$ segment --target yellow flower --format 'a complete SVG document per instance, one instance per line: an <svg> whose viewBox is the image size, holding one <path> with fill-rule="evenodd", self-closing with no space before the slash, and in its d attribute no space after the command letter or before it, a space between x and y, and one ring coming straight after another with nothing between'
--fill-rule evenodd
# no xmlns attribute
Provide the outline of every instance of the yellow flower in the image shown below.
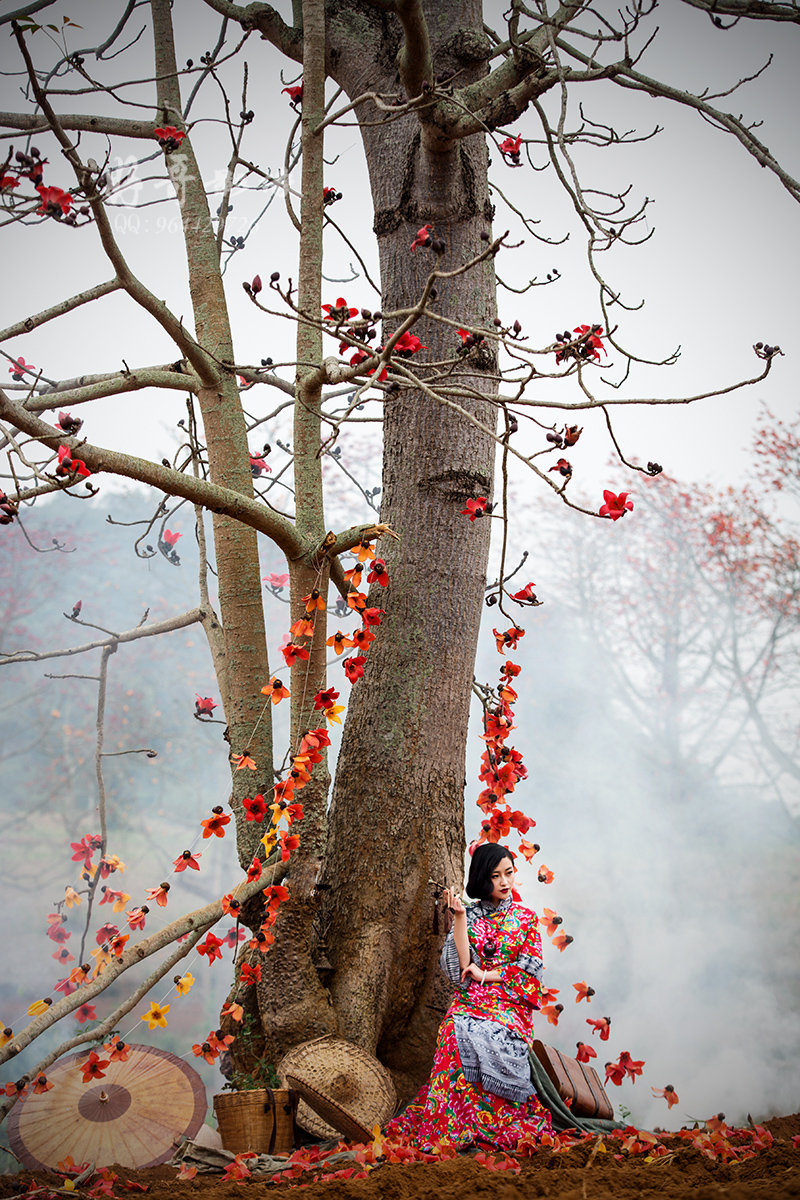
<svg viewBox="0 0 800 1200"><path fill-rule="evenodd" d="M167 1022L166 1015L169 1011L171 1005L160 1005L153 1001L151 1001L150 1011L139 1018L143 1021L147 1021L149 1030L153 1030L158 1027L167 1028Z"/></svg>
<svg viewBox="0 0 800 1200"><path fill-rule="evenodd" d="M183 977L176 977L175 982L179 996L184 996L189 992L195 981L193 975L188 971Z"/></svg>
<svg viewBox="0 0 800 1200"><path fill-rule="evenodd" d="M71 909L73 906L81 905L81 898L77 891L73 887L68 885L65 889L65 900L67 907Z"/></svg>
<svg viewBox="0 0 800 1200"><path fill-rule="evenodd" d="M44 998L36 1001L30 1005L27 1011L29 1016L36 1016L46 1012L52 1003L52 998Z"/></svg>
<svg viewBox="0 0 800 1200"><path fill-rule="evenodd" d="M324 715L327 721L331 723L336 723L341 725L341 718L339 714L345 711L345 706L341 705L332 705L324 710Z"/></svg>
<svg viewBox="0 0 800 1200"><path fill-rule="evenodd" d="M126 868L126 864L120 860L116 854L112 855L106 855L105 860L106 864L114 869L124 872Z"/></svg>
<svg viewBox="0 0 800 1200"><path fill-rule="evenodd" d="M13 1031L10 1027L0 1028L0 1047L2 1047L12 1040L13 1036Z"/></svg>
<svg viewBox="0 0 800 1200"><path fill-rule="evenodd" d="M264 836L261 840L261 843L265 846L267 855L269 854L276 844L277 839L275 833L271 831Z"/></svg>
<svg viewBox="0 0 800 1200"><path fill-rule="evenodd" d="M117 899L113 902L112 911L114 913L121 913L130 899L130 895L120 892Z"/></svg>

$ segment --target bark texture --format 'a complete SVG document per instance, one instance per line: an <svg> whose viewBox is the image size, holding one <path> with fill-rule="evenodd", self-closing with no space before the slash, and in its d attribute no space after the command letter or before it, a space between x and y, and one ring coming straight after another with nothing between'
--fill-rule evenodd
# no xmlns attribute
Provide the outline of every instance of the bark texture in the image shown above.
<svg viewBox="0 0 800 1200"><path fill-rule="evenodd" d="M465 748L473 669L488 557L489 521L471 523L458 513L469 497L492 494L494 443L452 412L419 391L404 390L385 404L382 519L400 535L400 542L380 545L391 575L388 589L374 588L369 601L388 612L368 655L365 676L352 690L331 808L320 928L334 972L329 983L341 1034L375 1052L394 1070L402 1093L407 1093L429 1068L430 1052L446 994L437 967L441 940L432 934L433 900L428 878L460 882L464 850L463 817ZM491 230L486 147L482 134L438 150L428 149L415 116L363 129L379 243L384 313L413 305L435 265L448 270L475 257L485 245L479 234ZM400 45L398 25L372 9L355 5L341 9L329 35L332 74L352 97L365 90L398 90L394 57ZM482 37L481 4L439 0L425 4L435 73L461 71L460 82L479 77L485 66L473 50ZM437 287L436 311L466 325L491 323L496 311L492 262ZM423 320L413 330L429 348L417 357L431 361L451 357L458 343L454 330ZM409 252L415 232L430 223L448 247L441 261L429 250ZM494 366L489 355L484 363L469 361L469 383L489 395L494 385L482 369ZM462 401L489 428L495 425L490 404Z"/></svg>

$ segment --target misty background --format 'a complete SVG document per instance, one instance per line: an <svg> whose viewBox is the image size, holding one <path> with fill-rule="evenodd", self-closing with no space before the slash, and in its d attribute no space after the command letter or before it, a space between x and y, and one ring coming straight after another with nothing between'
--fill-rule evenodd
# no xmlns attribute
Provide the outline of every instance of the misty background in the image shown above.
<svg viewBox="0 0 800 1200"><path fill-rule="evenodd" d="M767 777L757 745L744 736L712 771L702 745L678 760L664 753L657 732L664 703L630 637L611 618L636 523L658 499L657 488L610 460L601 414L592 413L572 457L576 486L598 508L604 487L632 492L635 510L619 523L599 523L566 510L521 469L513 473L510 563L529 552L518 585L534 580L543 607L520 613L526 633L513 657L521 666L513 743L530 772L511 799L538 823L527 837L543 847L531 867L521 864L522 895L534 909L555 908L575 941L562 955L545 941L548 986L559 987L565 1010L556 1029L540 1020L536 1034L570 1053L578 1039L594 1044L600 1064L625 1050L647 1062L641 1080L608 1090L640 1125L671 1127L722 1110L735 1122L800 1108L795 1064L800 1050L800 795L796 783ZM622 341L642 356L663 357L680 344L683 354L669 371L640 366L625 389L626 396L689 395L758 373L752 342L778 341L788 353L759 387L692 405L615 414L615 428L629 458L658 461L679 482L746 488L754 429L765 410L790 419L798 408L790 356L798 302L789 263L799 261L796 209L777 181L692 114L643 97L622 96L604 82L585 94L594 119L645 133L662 121L665 132L642 144L578 152L592 184L656 197L647 217L656 233L642 248L618 250L607 272L643 310L621 316ZM151 908L147 930L230 889L238 874L232 837L202 842L202 871L171 876L172 860L196 841L200 820L227 797L228 763L221 725L202 726L193 716L195 693L219 700L202 631L195 627L121 647L110 663L106 749L152 748L158 752L107 759L110 847L128 866L107 882L141 902L144 889L172 878L168 909ZM2 668L0 695L0 904L7 917L0 967L0 1021L19 1029L32 1002L66 973L52 958L45 918L77 875L68 844L97 829L93 754L96 684L47 675L93 674L96 655ZM100 495L84 502L46 501L23 515L24 533L16 524L0 530L0 649L74 646L95 637L64 619L81 598L83 619L117 631L182 612L196 603L196 550L190 506L170 504L164 526L181 534L179 568L161 556L138 558L132 545L143 529L108 524L150 519L161 498L101 476ZM498 258L498 273L516 288L557 268L559 281L519 296L500 289L500 310L542 346L562 329L599 318L580 231L551 174L507 170L494 152L494 172L503 191L564 245L541 245L519 228L498 194L495 227L525 245ZM722 35L698 15L671 4L647 68L684 86L726 88L775 54L773 66L732 103L765 120L764 140L796 176L794 39L769 28L740 27ZM4 346L56 379L174 358L169 342L117 294ZM280 194L244 189L234 195L229 233L245 237L245 248L229 253L226 277L240 363L291 362L293 326L255 314L240 286L257 272L296 274L295 252ZM5 231L1 326L109 277L91 228L74 232L49 222ZM120 141L113 147L132 174L114 226L135 270L180 313L189 311L180 238L158 174L161 160L141 164L142 147ZM186 407L180 394L138 394L80 409L90 440L158 458L174 453ZM168 1029L150 1036L135 1009L120 1033L186 1055L216 1022L232 976L232 949L223 963L185 960L198 982L182 1000L166 984L152 996L171 1003ZM340 436L340 458L326 460L328 523L333 529L375 517L364 493L380 486L379 429L365 420ZM248 151L278 172L294 115L279 92L294 71L262 42L247 47L258 142ZM334 213L375 272L366 183L356 129L330 130L328 182L344 193ZM670 565L670 550L653 535L641 550L645 572L631 584L629 622L646 644L654 620L645 585ZM350 252L327 233L329 296L373 307L379 302L363 278L353 276ZM178 58L198 57L215 42L219 25L203 8L177 3ZM207 121L192 132L210 187L217 186L226 160L219 130ZM476 703L467 769L467 837L476 835L480 721ZM280 475L289 428L285 411L264 422L250 449L271 442L273 475ZM87 45L101 41L112 18L77 0L53 8L85 26ZM19 64L7 40L0 45L2 108L19 108ZM495 683L499 665L488 607L475 671L478 682ZM265 594L273 665L288 624L283 598ZM61 1025L1 1074L14 1079L67 1034ZM635 719L616 669L623 662L653 722ZM247 409L265 417L280 404L272 390L256 386L247 394ZM775 720L796 729L797 693L791 680ZM612 1017L609 1043L591 1036L586 1017ZM648 1089L673 1083L681 1101L671 1112ZM715 697L697 697L695 721L713 724ZM262 573L283 573L284 563L265 541ZM99 1017L130 988L127 978L97 1003ZM777 496L778 515L789 529L798 517L792 501ZM291 512L287 473L268 498ZM574 1003L573 981L596 988L591 1005ZM215 1068L198 1064L210 1094L223 1083ZM201 91L195 116L210 118L217 102ZM278 707L275 745L280 758L287 735ZM556 873L548 887L535 881L540 861ZM534 138L536 125L526 116L514 128ZM43 136L35 141L53 162L59 154ZM522 426L521 449L543 435ZM146 75L148 46L133 52ZM240 82L234 64L227 77L234 95ZM158 523L142 544L156 546Z"/></svg>

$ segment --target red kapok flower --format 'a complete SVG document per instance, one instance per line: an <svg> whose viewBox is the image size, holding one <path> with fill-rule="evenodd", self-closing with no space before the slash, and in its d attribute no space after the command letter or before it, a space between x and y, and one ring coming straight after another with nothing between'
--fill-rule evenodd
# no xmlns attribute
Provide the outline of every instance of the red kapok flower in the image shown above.
<svg viewBox="0 0 800 1200"><path fill-rule="evenodd" d="M619 519L626 513L624 512L633 510L633 502L628 499L629 493L621 493L618 495L608 490L604 490L603 494L605 503L599 508L599 515L603 517L608 517L614 521Z"/></svg>
<svg viewBox="0 0 800 1200"><path fill-rule="evenodd" d="M419 248L423 248L428 247L431 243L432 224L427 224L417 231L414 240L411 244L410 248L411 252L415 252Z"/></svg>
<svg viewBox="0 0 800 1200"><path fill-rule="evenodd" d="M36 189L41 199L40 207L36 211L38 215L47 215L59 220L68 214L73 202L71 194L58 187L38 185Z"/></svg>
<svg viewBox="0 0 800 1200"><path fill-rule="evenodd" d="M286 87L283 89L281 94L288 94L290 99L290 103L294 108L298 103L302 102L303 92L303 83L302 80L299 84Z"/></svg>
<svg viewBox="0 0 800 1200"><path fill-rule="evenodd" d="M247 821L261 822L266 814L267 810L267 806L263 794L257 794L253 797L244 799L243 804L246 814Z"/></svg>
<svg viewBox="0 0 800 1200"><path fill-rule="evenodd" d="M96 1020L96 1007L88 1003L84 1003L75 1011L74 1016L78 1022L83 1023Z"/></svg>
<svg viewBox="0 0 800 1200"><path fill-rule="evenodd" d="M596 1058L596 1052L591 1046L579 1041L577 1044L577 1050L576 1055L577 1061L583 1063L587 1062L592 1058Z"/></svg>
<svg viewBox="0 0 800 1200"><path fill-rule="evenodd" d="M314 708L318 710L325 710L334 705L339 696L339 692L332 687L319 691L314 698Z"/></svg>
<svg viewBox="0 0 800 1200"><path fill-rule="evenodd" d="M289 643L281 647L281 651L284 657L287 666L291 667L296 660L305 661L309 659L310 655L308 647L304 645L293 643Z"/></svg>
<svg viewBox="0 0 800 1200"><path fill-rule="evenodd" d="M364 609L361 613L362 619L365 625L380 625L380 621L381 614L385 615L385 610L374 607Z"/></svg>
<svg viewBox="0 0 800 1200"><path fill-rule="evenodd" d="M182 141L187 136L185 132L180 130L173 126L167 126L154 129L154 134L164 152L171 152L177 149Z"/></svg>
<svg viewBox="0 0 800 1200"><path fill-rule="evenodd" d="M259 879L263 872L262 862L256 857L254 857L247 871L246 875L248 882L251 882Z"/></svg>
<svg viewBox="0 0 800 1200"><path fill-rule="evenodd" d="M522 135L520 134L515 138L507 137L499 146L500 153L508 160L511 160L509 165L516 166L521 165L519 160L520 158Z"/></svg>
<svg viewBox="0 0 800 1200"><path fill-rule="evenodd" d="M10 175L2 175L0 178L0 193L7 193L13 191L13 189L19 186L19 179Z"/></svg>
<svg viewBox="0 0 800 1200"><path fill-rule="evenodd" d="M200 851L193 853L189 850L184 850L180 856L174 860L173 866L176 873L180 873L184 871L188 868L199 871L200 867L198 860L202 855Z"/></svg>
<svg viewBox="0 0 800 1200"><path fill-rule="evenodd" d="M343 661L343 665L345 673L350 683L354 683L360 679L364 673L364 666L366 662L366 657L362 655L349 657Z"/></svg>
<svg viewBox="0 0 800 1200"><path fill-rule="evenodd" d="M465 510L460 510L460 515L467 515L471 522L483 516L487 511L487 497L479 497L474 499L467 499Z"/></svg>
<svg viewBox="0 0 800 1200"><path fill-rule="evenodd" d="M218 706L211 697L202 697L198 694L196 694L195 714L198 716L211 716L214 709Z"/></svg>
<svg viewBox="0 0 800 1200"><path fill-rule="evenodd" d="M388 571L384 560L379 558L375 558L371 565L371 569L367 576L368 583L378 582L384 589L388 584L389 580Z"/></svg>
<svg viewBox="0 0 800 1200"><path fill-rule="evenodd" d="M251 986L260 981L261 977L261 968L260 964L252 965L246 962L242 966L240 976L240 981L246 985Z"/></svg>
<svg viewBox="0 0 800 1200"><path fill-rule="evenodd" d="M220 961L222 956L219 948L223 945L223 940L217 937L209 931L204 942L198 944L197 949L199 954L207 956L209 964L219 957Z"/></svg>
<svg viewBox="0 0 800 1200"><path fill-rule="evenodd" d="M180 532L172 532L165 529L162 535L161 540L168 546L174 546L182 535Z"/></svg>
<svg viewBox="0 0 800 1200"><path fill-rule="evenodd" d="M12 364L8 369L9 373L14 381L19 382L23 380L26 372L35 373L36 369L33 365L25 362L24 358L20 357L13 361Z"/></svg>
<svg viewBox="0 0 800 1200"><path fill-rule="evenodd" d="M524 636L524 629L515 626L502 633L493 628L493 633L496 639L496 645L499 653L504 653L508 649L516 649L518 641Z"/></svg>
<svg viewBox="0 0 800 1200"><path fill-rule="evenodd" d="M83 1082L87 1083L94 1079L98 1079L104 1077L105 1073L105 1068L110 1065L110 1059L102 1060L96 1052L92 1050L86 1062L80 1066L83 1074Z"/></svg>
<svg viewBox="0 0 800 1200"><path fill-rule="evenodd" d="M416 353L421 349L428 349L429 347L423 345L418 337L409 331L405 331L396 342L392 353L402 357L410 357Z"/></svg>
<svg viewBox="0 0 800 1200"><path fill-rule="evenodd" d="M55 472L58 476L67 476L72 474L76 474L80 477L85 478L91 474L84 461L77 458L72 458L71 453L68 447L61 445L58 449L58 465Z"/></svg>
<svg viewBox="0 0 800 1200"><path fill-rule="evenodd" d="M339 297L334 304L325 304L321 306L323 310L327 314L324 320L331 321L340 324L350 320L359 314L358 308L354 308L349 306L345 298Z"/></svg>

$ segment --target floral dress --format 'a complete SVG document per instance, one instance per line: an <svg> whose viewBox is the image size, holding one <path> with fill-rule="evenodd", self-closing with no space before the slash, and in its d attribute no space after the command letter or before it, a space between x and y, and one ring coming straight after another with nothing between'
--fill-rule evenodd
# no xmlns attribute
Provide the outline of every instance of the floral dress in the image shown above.
<svg viewBox="0 0 800 1200"><path fill-rule="evenodd" d="M536 1140L544 1133L552 1133L549 1111L538 1102L531 1082L528 1055L533 1036L533 1012L540 1007L542 958L537 915L510 898L499 903L479 902L467 907L467 924L471 961L483 969L501 972L501 982L483 984L472 979L461 985L458 955L452 931L445 941L441 961L443 972L456 984L453 999L439 1030L431 1077L407 1108L387 1126L387 1136L409 1140L429 1150L444 1142L462 1148L474 1143L512 1151L520 1139Z"/></svg>

